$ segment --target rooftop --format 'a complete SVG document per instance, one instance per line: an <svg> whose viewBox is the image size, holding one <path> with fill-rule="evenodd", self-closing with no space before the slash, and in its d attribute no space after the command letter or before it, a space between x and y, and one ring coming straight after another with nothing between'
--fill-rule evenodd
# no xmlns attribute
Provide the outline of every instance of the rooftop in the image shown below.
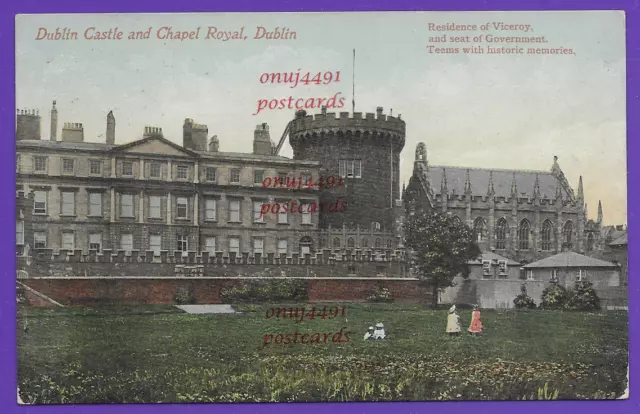
<svg viewBox="0 0 640 414"><path fill-rule="evenodd" d="M597 259L570 251L566 251L529 264L524 266L525 269L546 268L617 268L618 266L612 263Z"/></svg>

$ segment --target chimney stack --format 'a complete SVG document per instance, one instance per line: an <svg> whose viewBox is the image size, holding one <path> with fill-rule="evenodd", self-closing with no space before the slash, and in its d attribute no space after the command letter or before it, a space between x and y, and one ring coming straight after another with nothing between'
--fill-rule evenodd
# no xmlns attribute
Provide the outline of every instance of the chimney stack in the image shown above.
<svg viewBox="0 0 640 414"><path fill-rule="evenodd" d="M214 135L211 139L209 143L209 149L208 147L209 152L218 152L219 150L219 141L217 135Z"/></svg>
<svg viewBox="0 0 640 414"><path fill-rule="evenodd" d="M154 136L157 137L163 137L162 128L158 127L149 126L145 126L144 131L143 138L146 138Z"/></svg>
<svg viewBox="0 0 640 414"><path fill-rule="evenodd" d="M57 130L58 114L56 106L56 100L54 100L53 103L51 111L51 117L50 124L51 122L50 140L53 141L57 141Z"/></svg>
<svg viewBox="0 0 640 414"><path fill-rule="evenodd" d="M194 123L193 119L189 118L184 120L183 129L183 147L189 149L197 151L207 151L207 143L208 129L207 125L199 124Z"/></svg>
<svg viewBox="0 0 640 414"><path fill-rule="evenodd" d="M82 123L74 123L64 122L62 130L62 142L84 142L84 132Z"/></svg>
<svg viewBox="0 0 640 414"><path fill-rule="evenodd" d="M272 155L272 148L270 136L269 131L269 127L267 123L263 123L256 126L254 133L253 153L257 155Z"/></svg>
<svg viewBox="0 0 640 414"><path fill-rule="evenodd" d="M380 106L376 108L376 111L377 117L381 117L383 114L383 107L380 107Z"/></svg>
<svg viewBox="0 0 640 414"><path fill-rule="evenodd" d="M111 145L115 145L115 118L112 111L110 111L107 116L106 138L106 143Z"/></svg>
<svg viewBox="0 0 640 414"><path fill-rule="evenodd" d="M17 110L16 135L16 140L41 140L41 119L37 110L31 109L27 109L25 110Z"/></svg>

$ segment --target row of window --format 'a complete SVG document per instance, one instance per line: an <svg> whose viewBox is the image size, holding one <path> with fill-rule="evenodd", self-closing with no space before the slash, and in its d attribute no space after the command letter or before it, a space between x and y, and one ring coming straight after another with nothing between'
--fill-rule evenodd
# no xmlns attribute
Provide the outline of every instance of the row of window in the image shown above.
<svg viewBox="0 0 640 414"><path fill-rule="evenodd" d="M66 250L75 250L76 234L72 231L63 231L61 237L61 249ZM158 234L151 234L149 237L149 250L154 252L154 255L159 255L163 248L163 242L162 235ZM99 253L102 251L103 242L102 244L103 233L91 233L88 240L89 250L94 250ZM128 252L134 251L134 241L133 234L121 234L120 238L119 249ZM203 251L213 254L217 251L217 239L215 236L203 237ZM47 232L34 232L34 249L43 249L47 248ZM228 252L233 252L240 256L241 250L241 238L233 235L228 238ZM176 234L176 251L189 252L189 240L187 236L182 234ZM253 237L251 245L253 254L264 254L264 238L260 237ZM277 242L277 255L289 254L289 241L285 238L280 238ZM299 247L299 251L302 255L311 253L313 242L307 238L303 238L300 242ZM17 241L19 245L24 245L24 227L23 222L18 222L17 231Z"/></svg>
<svg viewBox="0 0 640 414"><path fill-rule="evenodd" d="M493 263L489 260L482 260L483 270L483 277L488 278L492 277L493 275L491 268ZM498 275L501 277L508 277L507 264L507 260L497 260L498 268ZM525 269L521 267L522 278L526 278L526 280L534 280L534 275L533 270L527 270L525 275ZM576 273L576 281L582 281L586 279L587 273L585 270L579 269ZM550 276L549 280L557 282L558 280L558 273L557 269L550 269Z"/></svg>
<svg viewBox="0 0 640 414"><path fill-rule="evenodd" d="M356 246L355 238L349 237L346 242L346 248L355 248ZM359 247L364 248L369 248L369 239L366 237L362 238L362 239ZM333 248L341 248L341 240L338 236L333 239ZM376 238L374 242L374 248L382 248L382 238ZM386 243L386 248L393 248L393 239L388 239Z"/></svg>
<svg viewBox="0 0 640 414"><path fill-rule="evenodd" d="M520 223L517 230L517 246L519 250L526 250L532 247L530 242L531 226L527 219L523 219ZM545 220L542 224L540 233L541 247L542 251L548 251L553 249L555 232L552 224L549 220ZM508 231L508 225L506 219L500 218L497 223L495 229L495 237L496 249L506 249L506 242ZM567 221L562 228L562 243L564 247L572 249L574 228L572 221ZM477 218L474 222L474 232L477 242L483 242L486 235L486 224L482 218ZM595 241L593 234L589 233L587 237L587 250L592 251Z"/></svg>
<svg viewBox="0 0 640 414"><path fill-rule="evenodd" d="M148 174L148 178L158 179L162 179L162 169L163 163L150 161L146 163L149 169ZM47 173L47 162L48 158L45 156L33 156L34 173ZM119 164L120 172L122 177L134 177L134 161L121 161ZM62 172L65 174L74 174L76 171L76 160L72 158L62 158ZM90 175L102 175L103 160L89 159L89 171ZM218 177L217 171L217 167L204 166L204 180L207 182L216 182ZM189 177L189 166L179 164L175 166L176 178L179 180L187 180ZM229 171L229 183L234 184L240 184L241 168L231 168ZM343 176L356 177L355 172L360 178L361 170L360 165L358 160L358 166L355 170L355 164L350 164L349 174L346 168ZM254 169L254 184L262 184L265 177L265 170L261 169ZM301 175L305 183L311 178L311 174L306 173ZM286 179L290 174L286 172L280 172L277 176ZM18 154L17 164L19 171L20 157Z"/></svg>
<svg viewBox="0 0 640 414"><path fill-rule="evenodd" d="M61 216L75 216L76 204L76 192L61 190L61 208L60 212ZM88 216L93 217L103 217L103 192L90 192L88 199ZM134 195L122 193L118 195L120 200L120 217L135 217ZM34 214L41 215L48 215L48 196L47 191L39 190L34 192ZM150 195L148 199L149 206L148 213L148 218L155 219L162 219L161 207L164 196ZM219 200L212 198L204 198L204 219L210 221L216 221L218 217L218 206ZM175 219L190 219L189 197L178 197L176 199L176 206ZM229 199L228 204L228 222L241 222L241 200ZM257 223L263 223L265 217L262 211L263 201L253 201L253 221ZM306 203L301 203L301 216L302 224L312 224L311 212ZM281 208L277 215L277 222L281 224L288 224L289 220L287 210Z"/></svg>

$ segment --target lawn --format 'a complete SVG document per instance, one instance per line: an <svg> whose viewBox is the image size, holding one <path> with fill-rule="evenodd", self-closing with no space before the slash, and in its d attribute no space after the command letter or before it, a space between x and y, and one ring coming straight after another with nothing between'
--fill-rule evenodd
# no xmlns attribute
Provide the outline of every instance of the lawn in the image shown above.
<svg viewBox="0 0 640 414"><path fill-rule="evenodd" d="M431 310L418 306L394 304L347 304L344 317L306 319L297 323L291 318L266 318L267 306L244 306L244 314L190 315L170 306L35 309L20 307L18 325L19 383L22 400L29 403L245 402L267 401L350 401L500 399L553 399L616 398L625 391L627 370L627 312L483 311L484 337L449 337L445 333L447 311ZM299 333L329 333L327 343L264 344L264 335L294 333L297 327ZM381 321L386 325L388 340L364 342L363 336L368 326ZM348 343L332 343L332 335L344 327L343 333L350 331ZM469 323L471 311L463 310L460 314L463 325Z"/></svg>

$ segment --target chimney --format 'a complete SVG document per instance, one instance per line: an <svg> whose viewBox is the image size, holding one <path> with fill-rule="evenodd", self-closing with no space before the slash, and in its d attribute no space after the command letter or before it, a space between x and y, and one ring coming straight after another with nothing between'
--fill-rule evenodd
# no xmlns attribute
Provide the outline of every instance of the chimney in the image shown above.
<svg viewBox="0 0 640 414"><path fill-rule="evenodd" d="M211 139L209 143L208 151L211 152L218 152L219 150L219 141L217 135L214 135Z"/></svg>
<svg viewBox="0 0 640 414"><path fill-rule="evenodd" d="M106 138L106 143L111 145L115 145L115 118L112 111L110 111L107 116Z"/></svg>
<svg viewBox="0 0 640 414"><path fill-rule="evenodd" d="M54 100L53 103L51 111L51 117L50 121L51 125L50 138L51 141L57 141L57 130L58 114L56 106L56 100Z"/></svg>
<svg viewBox="0 0 640 414"><path fill-rule="evenodd" d="M64 122L62 130L62 142L84 142L84 134L83 125L80 123L74 123Z"/></svg>
<svg viewBox="0 0 640 414"><path fill-rule="evenodd" d="M270 141L269 127L267 123L263 123L258 125L257 124L254 134L253 149L253 153L257 155L272 155L271 140Z"/></svg>
<svg viewBox="0 0 640 414"><path fill-rule="evenodd" d="M376 108L376 111L377 117L381 117L383 114L383 107L380 107L380 106Z"/></svg>
<svg viewBox="0 0 640 414"><path fill-rule="evenodd" d="M143 138L154 137L163 137L162 128L158 127L149 126L145 126L144 131Z"/></svg>
<svg viewBox="0 0 640 414"><path fill-rule="evenodd" d="M31 109L27 109L25 110L17 110L16 135L16 140L41 140L41 119L37 110Z"/></svg>
<svg viewBox="0 0 640 414"><path fill-rule="evenodd" d="M207 143L208 129L207 125L194 123L193 119L190 118L186 118L183 125L183 148L199 151L207 151Z"/></svg>

